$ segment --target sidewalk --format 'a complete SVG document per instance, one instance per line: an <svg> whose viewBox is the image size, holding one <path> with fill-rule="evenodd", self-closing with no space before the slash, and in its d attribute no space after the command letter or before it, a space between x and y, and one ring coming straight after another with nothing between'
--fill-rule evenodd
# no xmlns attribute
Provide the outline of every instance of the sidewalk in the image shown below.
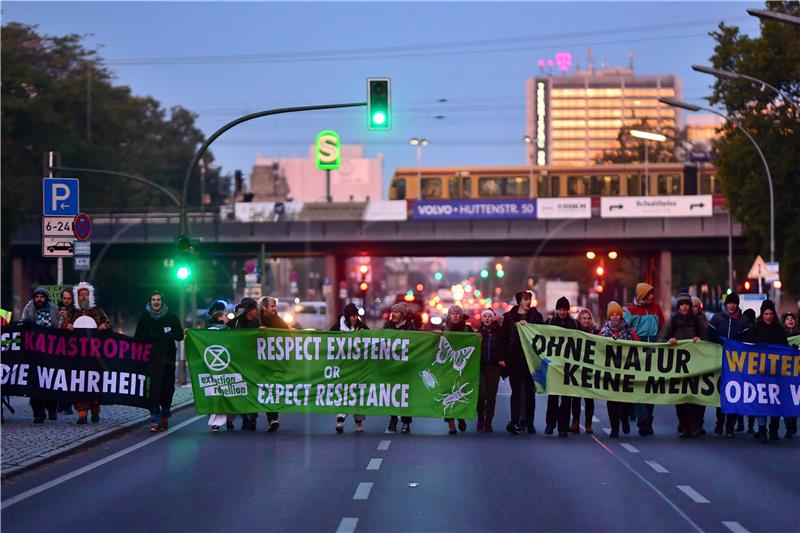
<svg viewBox="0 0 800 533"><path fill-rule="evenodd" d="M145 409L118 405L105 405L101 407L100 422L77 426L77 414L74 410L72 415L59 414L56 421L45 420L43 424L33 424L33 415L27 397L11 397L11 404L17 413L11 414L3 407L5 421L0 431L0 442L2 450L2 478L30 468L40 463L53 459L94 441L101 440L123 430L137 425L149 419L149 414ZM174 410L193 404L193 399L191 386L176 386L173 405Z"/></svg>

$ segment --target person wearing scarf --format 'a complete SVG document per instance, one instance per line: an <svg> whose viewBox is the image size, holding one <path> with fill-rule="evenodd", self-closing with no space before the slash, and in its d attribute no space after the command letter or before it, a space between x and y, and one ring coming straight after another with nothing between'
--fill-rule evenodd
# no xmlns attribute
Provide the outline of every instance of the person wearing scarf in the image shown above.
<svg viewBox="0 0 800 533"><path fill-rule="evenodd" d="M608 303L607 312L608 320L600 331L600 335L618 340L629 340L638 341L639 338L636 332L623 318L623 309L621 305L614 301ZM607 410L611 427L610 438L619 438L619 426L622 425L622 429L624 434L630 433L630 424L629 419L633 409L633 405L625 402L607 401Z"/></svg>
<svg viewBox="0 0 800 533"><path fill-rule="evenodd" d="M163 293L157 291L152 291L150 299L138 321L134 337L138 339L164 345L163 358L157 363L162 377L160 390L153 391L153 403L150 409L151 417L150 431L155 432L167 430L175 387L176 355L177 351L175 343L183 340L184 332L178 317L169 311L164 301Z"/></svg>
<svg viewBox="0 0 800 533"><path fill-rule="evenodd" d="M331 331L350 332L370 329L360 318L357 306L353 303L348 303L344 308L343 313L331 328ZM346 413L336 414L336 424L335 429L336 433L340 434L344 432L344 425L347 415ZM355 431L359 433L363 432L363 422L366 417L362 414L354 414L353 418L355 422Z"/></svg>

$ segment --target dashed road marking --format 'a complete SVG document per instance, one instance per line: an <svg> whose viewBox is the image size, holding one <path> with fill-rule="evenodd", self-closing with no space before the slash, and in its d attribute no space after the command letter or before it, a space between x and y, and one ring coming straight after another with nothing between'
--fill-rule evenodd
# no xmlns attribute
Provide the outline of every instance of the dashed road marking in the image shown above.
<svg viewBox="0 0 800 533"><path fill-rule="evenodd" d="M640 453L638 449L632 445L627 443L620 443L620 446L627 450L628 452L633 453Z"/></svg>
<svg viewBox="0 0 800 533"><path fill-rule="evenodd" d="M383 459L379 458L371 458L366 468L368 470L377 470L380 468Z"/></svg>
<svg viewBox="0 0 800 533"><path fill-rule="evenodd" d="M669 471L664 467L662 465L655 461L645 461L645 463L649 465L652 469L658 473L669 473Z"/></svg>
<svg viewBox="0 0 800 533"><path fill-rule="evenodd" d="M390 446L391 442L390 440L381 440L377 448L377 450L381 451L385 451L388 450L389 446Z"/></svg>
<svg viewBox="0 0 800 533"><path fill-rule="evenodd" d="M369 482L360 482L353 496L353 500L365 500L369 497L373 483Z"/></svg>
<svg viewBox="0 0 800 533"><path fill-rule="evenodd" d="M335 533L353 533L355 530L358 522L358 518L350 517L343 517Z"/></svg>
<svg viewBox="0 0 800 533"><path fill-rule="evenodd" d="M729 529L732 533L751 533L747 529L742 526L739 522L733 521L723 521L722 524Z"/></svg>
<svg viewBox="0 0 800 533"><path fill-rule="evenodd" d="M685 494L696 503L710 503L710 501L703 496L690 486L686 485L678 485L677 488Z"/></svg>

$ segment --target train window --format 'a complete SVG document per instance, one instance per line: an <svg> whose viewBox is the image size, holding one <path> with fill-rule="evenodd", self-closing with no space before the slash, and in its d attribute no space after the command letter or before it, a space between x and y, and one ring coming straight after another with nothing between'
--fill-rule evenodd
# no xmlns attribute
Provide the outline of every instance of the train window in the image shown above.
<svg viewBox="0 0 800 533"><path fill-rule="evenodd" d="M471 177L463 177L462 185L463 197L468 198L472 197L471 181Z"/></svg>
<svg viewBox="0 0 800 533"><path fill-rule="evenodd" d="M530 182L528 177L481 177L478 182L479 186L479 194L481 197L504 196L521 196L530 197Z"/></svg>
<svg viewBox="0 0 800 533"><path fill-rule="evenodd" d="M461 179L457 176L449 178L449 198L460 198L461 196L460 185L459 180Z"/></svg>
<svg viewBox="0 0 800 533"><path fill-rule="evenodd" d="M657 195L681 195L681 175L677 174L659 174L657 177Z"/></svg>
<svg viewBox="0 0 800 533"><path fill-rule="evenodd" d="M441 178L437 177L433 178L421 178L421 195L422 199L431 198L440 198L442 195L442 189Z"/></svg>
<svg viewBox="0 0 800 533"><path fill-rule="evenodd" d="M614 196L618 196L620 193L620 178L616 175L600 175L602 176L593 175L591 178L591 195Z"/></svg>
<svg viewBox="0 0 800 533"><path fill-rule="evenodd" d="M567 196L583 196L589 194L589 176L568 176L567 181Z"/></svg>
<svg viewBox="0 0 800 533"><path fill-rule="evenodd" d="M722 194L722 189L720 180L713 174L707 174L703 173L701 179L701 187L700 194Z"/></svg>
<svg viewBox="0 0 800 533"><path fill-rule="evenodd" d="M403 177L399 179L397 179L393 185L394 193L394 199L399 200L404 200L406 197L406 181Z"/></svg>
<svg viewBox="0 0 800 533"><path fill-rule="evenodd" d="M627 183L627 195L632 196L642 196L644 188L643 185L643 176L636 174L638 175L628 175L626 179Z"/></svg>

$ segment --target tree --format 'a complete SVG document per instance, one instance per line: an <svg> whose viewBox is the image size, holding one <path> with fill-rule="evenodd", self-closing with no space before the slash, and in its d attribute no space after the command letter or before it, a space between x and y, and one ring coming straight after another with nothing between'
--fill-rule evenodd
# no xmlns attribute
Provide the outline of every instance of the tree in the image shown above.
<svg viewBox="0 0 800 533"><path fill-rule="evenodd" d="M800 297L800 232L798 225L800 218L800 116L774 93L755 83L718 79L708 100L713 105L723 106L728 114L750 132L763 151L770 168L774 185L776 260L780 261L784 288L795 297ZM796 101L800 98L800 31L797 27L770 21L761 21L761 36L751 38L741 33L738 27L722 24L711 34L717 42L710 60L713 67L737 72L761 79L785 92ZM768 258L769 242L769 195L763 164L748 139L731 124L726 124L719 139L714 144L715 162L729 207L735 218L741 222L751 251ZM796 2L767 2L767 8L800 17L800 5Z"/></svg>

